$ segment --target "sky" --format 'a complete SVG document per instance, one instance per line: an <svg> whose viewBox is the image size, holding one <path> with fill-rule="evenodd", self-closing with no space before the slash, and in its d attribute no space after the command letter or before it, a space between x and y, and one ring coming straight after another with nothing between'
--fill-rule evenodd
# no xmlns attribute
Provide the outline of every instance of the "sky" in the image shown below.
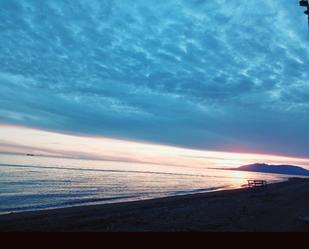
<svg viewBox="0 0 309 249"><path fill-rule="evenodd" d="M237 152L279 155L290 157L309 158L309 40L306 17L296 1L242 0L158 0L154 1L136 0L26 0L0 0L0 151L17 151L22 146L34 148L40 135L29 138L25 131L30 127L42 135L50 132L70 141L67 136L74 136L78 139L87 138L90 144L91 138L113 139L118 141L168 146L208 151ZM88 149L84 145L82 153L87 153ZM51 154L53 149L44 144ZM66 151L72 145L67 143Z"/></svg>
<svg viewBox="0 0 309 249"><path fill-rule="evenodd" d="M7 125L0 125L0 133L1 137L0 150L0 167L3 157L3 153L7 154L4 160L8 164L7 156L11 156L13 160L11 164L16 164L15 154L21 154L30 153L37 156L93 160L102 161L112 161L128 163L150 164L157 167L161 165L166 166L175 166L201 168L232 168L250 164L255 162L271 164L284 164L297 165L309 169L309 162L308 158L298 158L270 155L265 155L250 153L223 152L192 149L180 147L141 142L128 141L116 139L100 137L89 137L66 134L61 134L49 131L44 131L36 129ZM22 157L18 157L17 161L22 160L24 164L29 158ZM12 144L12 140L17 141Z"/></svg>

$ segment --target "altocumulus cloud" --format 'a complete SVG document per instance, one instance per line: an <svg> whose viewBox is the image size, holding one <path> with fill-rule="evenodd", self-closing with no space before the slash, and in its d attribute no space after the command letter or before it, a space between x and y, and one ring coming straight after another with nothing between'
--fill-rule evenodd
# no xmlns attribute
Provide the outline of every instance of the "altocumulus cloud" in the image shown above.
<svg viewBox="0 0 309 249"><path fill-rule="evenodd" d="M305 156L309 156L309 80L308 76L309 60L309 50L305 18L295 1L244 0L158 0L154 1L136 0L26 0L0 0L0 122L68 132L97 135L216 150L262 152Z"/></svg>

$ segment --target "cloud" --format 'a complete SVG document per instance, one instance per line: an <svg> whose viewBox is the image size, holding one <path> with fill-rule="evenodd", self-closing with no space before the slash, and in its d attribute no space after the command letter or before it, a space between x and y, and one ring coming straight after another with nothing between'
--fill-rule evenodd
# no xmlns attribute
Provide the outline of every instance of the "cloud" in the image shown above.
<svg viewBox="0 0 309 249"><path fill-rule="evenodd" d="M308 156L309 136L305 131L309 124L309 85L308 81L309 51L305 18L297 4L290 2L284 4L274 1L234 1L216 0L212 1L194 0L154 1L93 0L45 1L31 0L22 2L15 0L2 0L0 19L0 122L16 124L67 132L72 132L172 144L181 146L211 149L261 152Z"/></svg>

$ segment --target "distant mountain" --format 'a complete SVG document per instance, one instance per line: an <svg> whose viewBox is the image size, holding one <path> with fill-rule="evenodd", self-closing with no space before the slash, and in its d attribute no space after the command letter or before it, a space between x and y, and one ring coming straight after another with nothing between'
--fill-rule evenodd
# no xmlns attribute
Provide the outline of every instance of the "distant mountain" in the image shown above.
<svg viewBox="0 0 309 249"><path fill-rule="evenodd" d="M281 174L294 175L309 176L309 170L307 170L301 167L292 165L270 165L262 163L254 163L256 164L252 164L243 166L236 168L229 168L230 170L245 171L255 172L268 173Z"/></svg>

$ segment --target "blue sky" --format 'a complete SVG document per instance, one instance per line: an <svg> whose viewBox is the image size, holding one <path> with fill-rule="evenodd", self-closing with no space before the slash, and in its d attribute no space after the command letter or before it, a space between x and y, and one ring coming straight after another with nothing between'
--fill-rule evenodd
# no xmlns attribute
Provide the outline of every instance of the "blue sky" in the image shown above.
<svg viewBox="0 0 309 249"><path fill-rule="evenodd" d="M68 133L136 140L193 148L226 151L254 152L309 157L309 41L306 18L297 1L241 0L158 0L154 1L136 0L26 0L0 0L0 123L19 125Z"/></svg>

